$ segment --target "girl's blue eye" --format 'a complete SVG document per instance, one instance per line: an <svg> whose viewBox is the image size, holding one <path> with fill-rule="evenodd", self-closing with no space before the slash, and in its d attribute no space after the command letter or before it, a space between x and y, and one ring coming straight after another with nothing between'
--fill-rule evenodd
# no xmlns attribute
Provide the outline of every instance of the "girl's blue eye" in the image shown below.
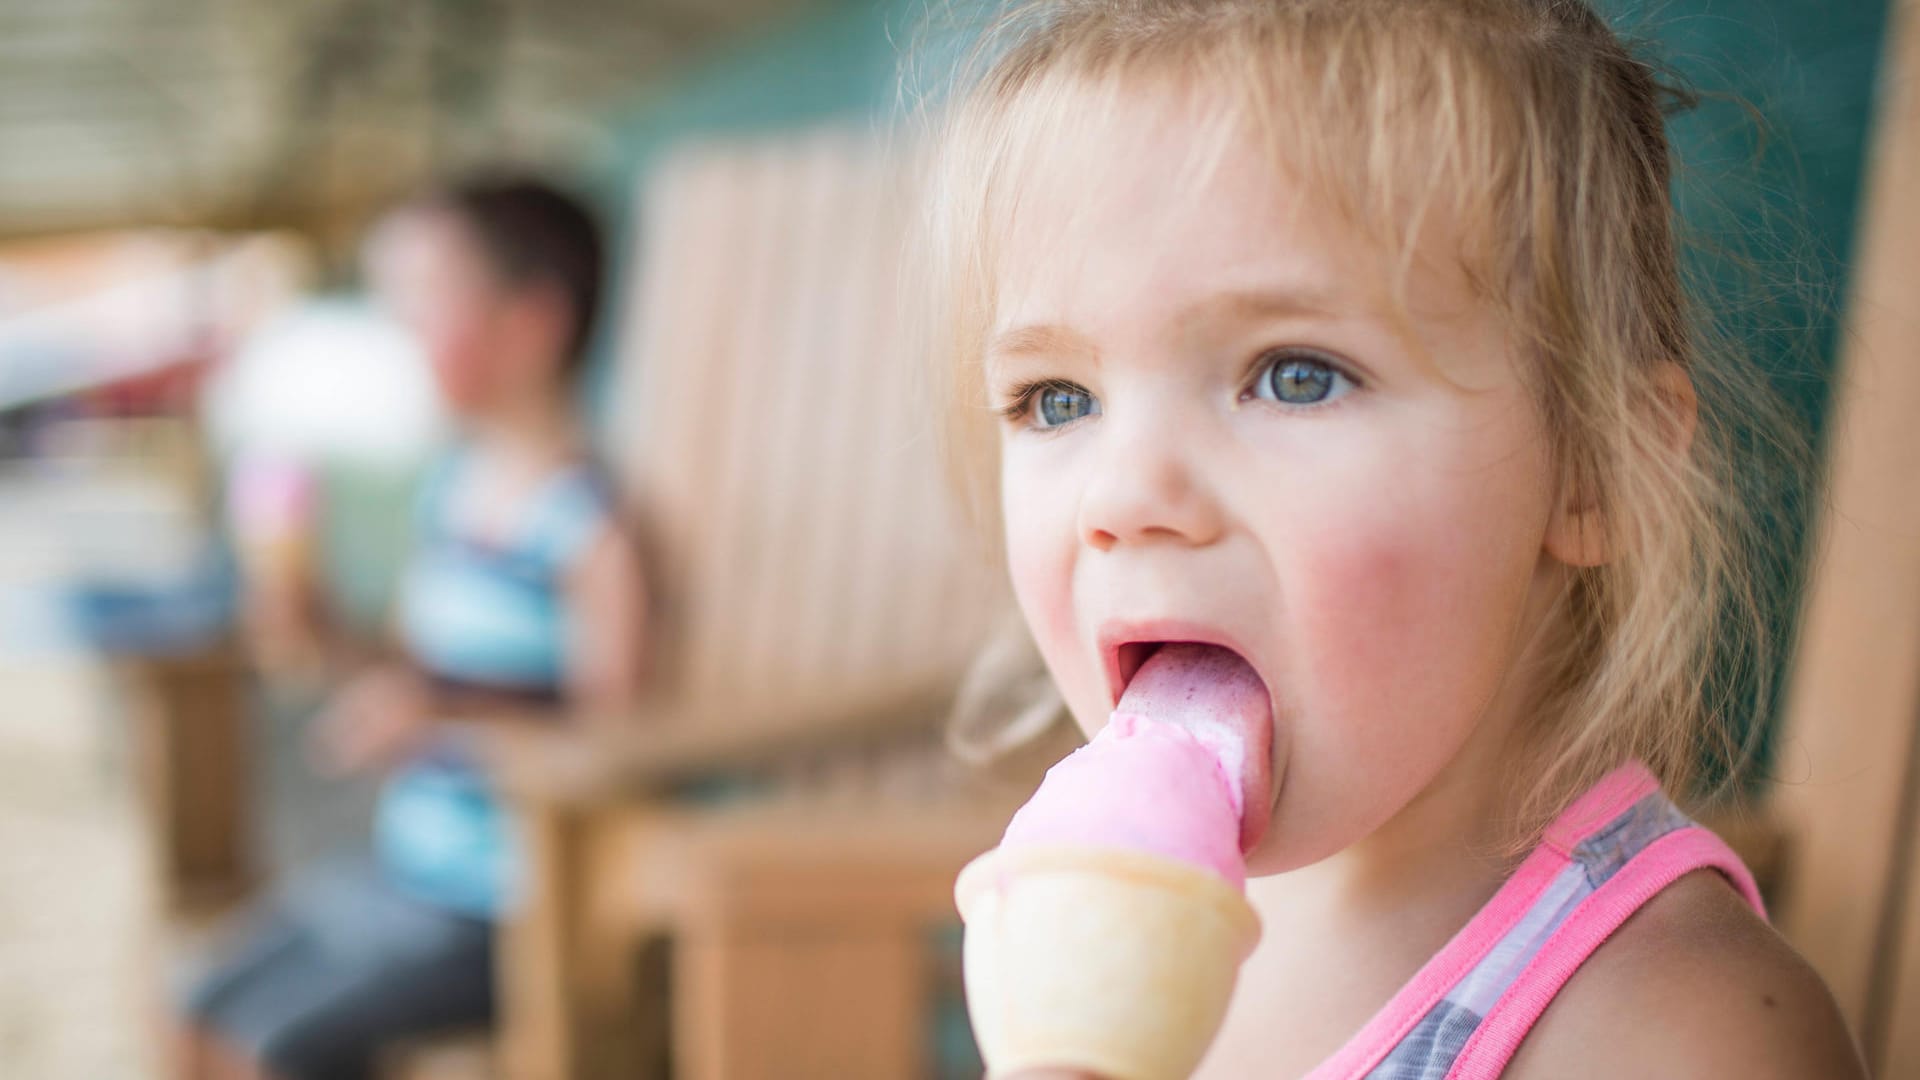
<svg viewBox="0 0 1920 1080"><path fill-rule="evenodd" d="M1282 350L1270 355L1265 367L1259 372L1253 389L1255 396L1288 405L1305 406L1323 404L1341 397L1353 388L1353 381L1337 367L1314 354L1295 350Z"/></svg>
<svg viewBox="0 0 1920 1080"><path fill-rule="evenodd" d="M1031 408L1037 427L1045 429L1059 427L1076 420L1099 414L1099 404L1088 391L1071 383L1049 383L1033 390Z"/></svg>

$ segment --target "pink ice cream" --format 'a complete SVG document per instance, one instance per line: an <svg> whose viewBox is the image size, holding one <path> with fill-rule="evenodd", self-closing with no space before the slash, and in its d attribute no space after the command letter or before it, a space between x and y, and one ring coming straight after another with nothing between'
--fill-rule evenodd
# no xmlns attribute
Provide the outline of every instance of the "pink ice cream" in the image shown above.
<svg viewBox="0 0 1920 1080"><path fill-rule="evenodd" d="M1054 766L1034 795L1009 823L1002 848L1063 845L1141 851L1174 859L1214 873L1237 888L1245 885L1244 853L1262 836L1269 811L1271 720L1268 692L1257 674L1232 651L1209 646L1170 643L1156 651L1130 681L1113 716L1093 740Z"/></svg>

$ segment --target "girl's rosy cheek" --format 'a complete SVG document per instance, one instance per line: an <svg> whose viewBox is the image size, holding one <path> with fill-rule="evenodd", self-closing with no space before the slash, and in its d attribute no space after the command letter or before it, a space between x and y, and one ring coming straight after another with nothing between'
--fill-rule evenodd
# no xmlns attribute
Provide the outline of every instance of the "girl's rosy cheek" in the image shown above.
<svg viewBox="0 0 1920 1080"><path fill-rule="evenodd" d="M1003 479L1005 498L1003 506L1008 571L1020 608L1035 642L1071 704L1077 705L1076 714L1096 703L1073 700L1094 692L1080 666L1079 629L1075 610L1073 582L1076 537L1071 516L1063 516L1058 509L1071 503L1060 500L1059 493L1032 478L1011 474Z"/></svg>
<svg viewBox="0 0 1920 1080"><path fill-rule="evenodd" d="M1402 675L1426 668L1473 612L1459 608L1442 578L1448 571L1434 562L1432 551L1413 533L1348 531L1321 537L1314 548L1281 560L1281 604L1289 611L1287 639L1291 641L1303 677L1345 697L1379 691Z"/></svg>
<svg viewBox="0 0 1920 1080"><path fill-rule="evenodd" d="M1073 618L1071 584L1071 559L1032 538L1020 538L1010 533L1008 552L1009 570L1017 596L1037 638L1043 647L1073 635Z"/></svg>

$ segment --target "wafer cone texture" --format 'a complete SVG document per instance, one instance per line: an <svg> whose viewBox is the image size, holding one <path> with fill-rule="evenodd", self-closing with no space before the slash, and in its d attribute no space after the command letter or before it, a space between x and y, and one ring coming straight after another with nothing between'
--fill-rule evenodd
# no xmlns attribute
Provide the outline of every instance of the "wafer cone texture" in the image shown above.
<svg viewBox="0 0 1920 1080"><path fill-rule="evenodd" d="M962 871L955 890L965 927L964 964L970 1016L987 1065L994 1076L1038 1066L1075 1067L1115 1080L1177 1080L1190 1076L1219 1029L1241 965L1259 938L1259 921L1243 895L1215 875L1172 859L1132 851L1053 847L988 851Z"/></svg>

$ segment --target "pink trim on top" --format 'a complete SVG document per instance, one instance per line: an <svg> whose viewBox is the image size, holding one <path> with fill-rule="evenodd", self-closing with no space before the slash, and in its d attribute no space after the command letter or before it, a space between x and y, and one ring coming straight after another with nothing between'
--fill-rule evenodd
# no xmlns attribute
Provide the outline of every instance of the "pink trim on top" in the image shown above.
<svg viewBox="0 0 1920 1080"><path fill-rule="evenodd" d="M1305 1080L1337 1080L1362 1076L1378 1064L1449 991L1509 932L1568 861L1565 856L1544 846L1535 849L1488 903L1433 958L1338 1051L1306 1075Z"/></svg>
<svg viewBox="0 0 1920 1080"><path fill-rule="evenodd" d="M1464 927L1339 1050L1306 1075L1305 1080L1339 1080L1362 1076L1376 1066L1418 1023L1528 912L1542 891L1569 862L1572 847L1659 785L1644 765L1634 761L1612 771L1557 816L1544 835L1543 841Z"/></svg>
<svg viewBox="0 0 1920 1080"><path fill-rule="evenodd" d="M1643 763L1633 761L1614 769L1565 809L1545 831L1542 842L1569 856L1578 845L1599 828L1607 824L1645 796L1658 789L1658 781Z"/></svg>
<svg viewBox="0 0 1920 1080"><path fill-rule="evenodd" d="M1684 874L1707 867L1718 869L1764 920L1765 909L1749 870L1720 838L1704 827L1690 826L1673 831L1647 845L1599 889L1577 907L1484 1018L1465 1045L1447 1075L1447 1080L1490 1080L1500 1075L1535 1022L1579 966L1646 901Z"/></svg>

